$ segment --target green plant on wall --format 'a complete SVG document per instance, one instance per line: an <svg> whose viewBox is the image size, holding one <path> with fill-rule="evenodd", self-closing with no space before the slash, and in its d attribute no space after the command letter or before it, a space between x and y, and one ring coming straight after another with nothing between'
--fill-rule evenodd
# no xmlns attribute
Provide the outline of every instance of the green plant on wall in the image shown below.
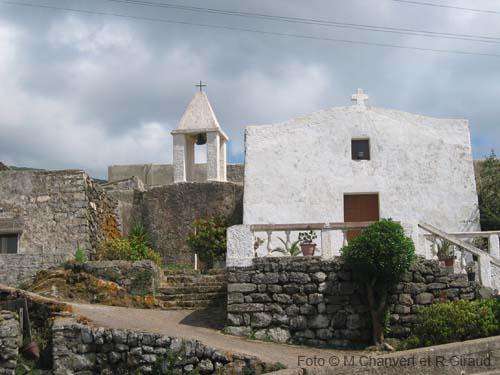
<svg viewBox="0 0 500 375"><path fill-rule="evenodd" d="M500 230L500 159L497 158L495 153L492 150L491 153L484 161L480 169L480 177L478 186L481 227L483 231L494 230Z"/></svg>
<svg viewBox="0 0 500 375"><path fill-rule="evenodd" d="M288 245L286 241L279 237L278 238L282 243L284 247L279 247L274 249L273 252L279 252L285 255L293 256L297 256L301 253L300 244L301 240L297 240Z"/></svg>
<svg viewBox="0 0 500 375"><path fill-rule="evenodd" d="M75 254L75 261L79 263L83 263L87 261L88 260L86 255L83 249L77 243L77 248Z"/></svg>
<svg viewBox="0 0 500 375"><path fill-rule="evenodd" d="M97 254L97 258L100 260L125 260L129 261L150 260L159 265L162 265L162 259L160 254L151 248L151 241L149 235L145 229L141 224L137 224L133 228L128 238L126 239L105 239L100 245Z"/></svg>
<svg viewBox="0 0 500 375"><path fill-rule="evenodd" d="M347 245L341 249L343 259L352 269L354 281L366 290L372 321L372 336L374 344L381 344L384 339L384 324L387 305L387 294L400 279L403 274L409 270L415 258L415 250L413 241L405 235L404 231L400 224L396 223L389 219L385 219L371 225L362 232Z"/></svg>
<svg viewBox="0 0 500 375"><path fill-rule="evenodd" d="M188 244L194 253L198 254L199 258L210 267L212 267L215 261L225 259L226 249L226 235L228 224L225 215L218 215L205 218L201 217L194 220L190 225L190 230L186 240Z"/></svg>

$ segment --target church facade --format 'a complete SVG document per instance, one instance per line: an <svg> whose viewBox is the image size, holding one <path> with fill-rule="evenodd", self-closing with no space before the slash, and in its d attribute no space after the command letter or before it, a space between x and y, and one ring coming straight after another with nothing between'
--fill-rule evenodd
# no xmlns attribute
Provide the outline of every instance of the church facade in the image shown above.
<svg viewBox="0 0 500 375"><path fill-rule="evenodd" d="M279 124L246 127L244 224L367 221L389 218L403 222L424 221L449 231L479 230L478 203L468 121L431 118L400 111L366 106L356 93L354 106L331 108Z"/></svg>

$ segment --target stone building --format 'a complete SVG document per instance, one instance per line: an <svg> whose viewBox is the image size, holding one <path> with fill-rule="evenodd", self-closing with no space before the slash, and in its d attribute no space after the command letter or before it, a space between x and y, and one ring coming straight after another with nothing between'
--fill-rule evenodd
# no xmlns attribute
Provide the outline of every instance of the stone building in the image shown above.
<svg viewBox="0 0 500 375"><path fill-rule="evenodd" d="M84 250L91 258L100 241L106 236L119 234L118 218L116 214L116 201L108 197L102 189L84 172L79 170L57 171L21 171L7 170L0 172L0 283L15 284L33 276L37 271L58 265L67 260L73 258L78 247Z"/></svg>

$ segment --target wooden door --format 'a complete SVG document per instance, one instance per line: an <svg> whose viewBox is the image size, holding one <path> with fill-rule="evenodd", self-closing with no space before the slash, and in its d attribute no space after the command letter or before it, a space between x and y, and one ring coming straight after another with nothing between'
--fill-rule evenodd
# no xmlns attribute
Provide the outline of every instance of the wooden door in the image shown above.
<svg viewBox="0 0 500 375"><path fill-rule="evenodd" d="M347 195L344 195L344 222L354 222L379 221L379 199L378 194L351 194ZM351 230L353 231L348 231L347 236L348 241L350 241L360 233L360 230Z"/></svg>

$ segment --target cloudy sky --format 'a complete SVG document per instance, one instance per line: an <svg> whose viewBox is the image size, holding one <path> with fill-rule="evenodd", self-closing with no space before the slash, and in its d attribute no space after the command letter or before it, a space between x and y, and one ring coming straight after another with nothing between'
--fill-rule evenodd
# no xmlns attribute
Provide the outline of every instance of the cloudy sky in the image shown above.
<svg viewBox="0 0 500 375"><path fill-rule="evenodd" d="M186 0L151 0L142 3L112 0L0 0L0 160L7 164L51 169L82 168L97 177L106 177L107 165L139 163L170 163L172 156L170 131L176 126L194 92L196 83L201 79L208 84L206 91L222 126L231 138L228 153L229 162L243 162L243 133L246 125L276 122L328 107L350 104L350 96L359 86L369 93L371 105L398 109L437 117L470 119L474 156L479 159L493 149L500 153L500 3L496 0L426 0L431 4L478 8L495 12L479 12L413 4L394 0ZM298 22L258 18L172 8L175 5L343 23L447 33L453 38L460 34L492 38L477 41L369 31ZM230 28L249 29L277 33L374 43L379 46L246 32ZM473 55L384 47L379 44L478 53ZM68 8L109 14L103 15L53 9ZM152 6L151 2L162 3L170 7ZM213 25L226 28L212 28L193 24ZM39 7L13 5L21 2ZM109 13L136 18L112 17Z"/></svg>

